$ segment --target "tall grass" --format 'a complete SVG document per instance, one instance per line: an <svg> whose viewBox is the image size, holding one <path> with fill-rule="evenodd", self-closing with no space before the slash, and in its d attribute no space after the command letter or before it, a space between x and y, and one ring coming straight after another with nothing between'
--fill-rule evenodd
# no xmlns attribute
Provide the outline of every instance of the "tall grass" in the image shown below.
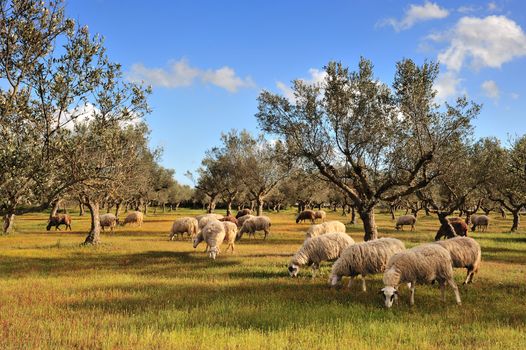
<svg viewBox="0 0 526 350"><path fill-rule="evenodd" d="M408 291L402 288L401 302L390 310L384 309L377 291L382 287L381 275L373 277L365 294L356 283L351 289L331 290L326 285L330 264L323 264L322 273L312 280L309 269L301 269L299 279L289 278L285 267L292 253L299 247L308 224L294 224L294 212L268 213L273 222L270 239L243 239L236 246L236 254L221 254L216 261L208 259L201 245L194 251L189 240L168 242L168 232L174 217L186 215L198 215L198 211L182 210L177 212L147 216L143 227L118 228L114 234L104 233L102 245L94 247L80 247L89 225L87 218L74 217L73 232L45 231L46 214L32 214L17 218L17 234L0 237L0 349L148 349L374 349L378 348L451 349L517 349L526 348L526 266L526 235L522 233L506 234L511 222L493 215L489 232L472 234L482 244L483 264L472 285L461 288L462 306L455 305L452 291L447 289L447 302L442 304L437 286L417 286L414 308L408 305ZM432 240L439 221L432 217L420 217L415 232L393 230L394 224L386 214L378 214L379 235L401 238L408 247ZM354 226L348 225L348 230L356 241L364 239L360 224ZM466 271L458 269L455 274L460 284ZM330 211L329 219L349 220Z"/></svg>

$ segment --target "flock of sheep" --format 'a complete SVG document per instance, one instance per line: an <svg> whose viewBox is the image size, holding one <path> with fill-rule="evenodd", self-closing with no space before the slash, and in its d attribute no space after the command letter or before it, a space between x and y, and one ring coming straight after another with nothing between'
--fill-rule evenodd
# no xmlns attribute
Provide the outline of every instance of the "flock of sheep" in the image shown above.
<svg viewBox="0 0 526 350"><path fill-rule="evenodd" d="M110 213L104 214L99 216L100 225L103 231L108 227L112 233L117 224L124 226L127 224L135 224L141 226L143 222L144 217L142 212L138 211L132 211L126 215L125 219L121 223L119 220L114 214ZM65 225L67 229L71 229L72 217L68 214L57 214L50 217L46 228L48 232L54 225L55 230L60 230L60 225Z"/></svg>
<svg viewBox="0 0 526 350"><path fill-rule="evenodd" d="M289 262L288 271L291 277L296 277L302 266L311 266L313 278L323 261L334 261L328 282L330 286L339 286L344 276L350 277L348 287L356 276L362 276L362 291L366 291L366 276L382 273L384 286L381 291L384 297L385 306L389 308L397 298L400 285L407 284L411 292L410 305L414 304L415 284L429 284L437 282L440 286L442 298L445 301L445 288L447 284L453 289L457 304L461 303L459 291L453 277L453 268L467 268L467 274L464 284L472 282L473 276L478 270L481 259L481 247L473 238L467 237L467 229L456 235L454 231L460 221L454 218L448 220L447 224L454 234L449 240L423 244L407 250L403 242L394 238L384 238L360 243L356 243L346 232L345 225L338 221L327 221L315 225L315 219L325 220L325 212L305 210L297 216L296 223L307 220L313 223L306 232L305 241ZM267 216L253 216L248 209L237 212L236 218L217 214L206 214L195 217L184 217L175 220L170 231L170 240L185 234L192 237L194 249L202 242L206 242L206 251L211 259L215 259L220 252L220 246L223 242L227 244L226 250L234 251L234 243L246 233L253 237L257 231L263 231L265 239L270 232L271 222ZM396 229L401 229L405 225L411 225L413 230L417 219L413 216L407 215L399 218L396 224ZM473 231L478 226L488 227L488 216L472 217Z"/></svg>

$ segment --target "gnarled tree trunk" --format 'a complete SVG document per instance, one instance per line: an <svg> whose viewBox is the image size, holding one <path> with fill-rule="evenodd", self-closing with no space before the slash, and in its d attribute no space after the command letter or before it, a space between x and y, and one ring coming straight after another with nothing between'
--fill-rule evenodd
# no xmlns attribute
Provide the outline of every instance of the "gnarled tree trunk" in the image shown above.
<svg viewBox="0 0 526 350"><path fill-rule="evenodd" d="M364 239L366 241L373 240L377 239L378 234L377 231L377 227L375 221L374 207L368 208L359 209L359 215L363 222L364 232L365 232Z"/></svg>
<svg viewBox="0 0 526 350"><path fill-rule="evenodd" d="M3 232L4 234L8 234L12 232L14 228L15 213L9 213L3 216Z"/></svg>
<svg viewBox="0 0 526 350"><path fill-rule="evenodd" d="M257 216L261 216L263 212L263 205L264 203L263 198L259 197L256 200L256 210Z"/></svg>
<svg viewBox="0 0 526 350"><path fill-rule="evenodd" d="M519 226L520 220L520 210L514 210L513 212L512 210L513 219L513 223L511 228L511 232L513 232L517 231Z"/></svg>
<svg viewBox="0 0 526 350"><path fill-rule="evenodd" d="M99 203L95 202L87 201L86 204L90 211L91 219L90 217L91 226L90 231L88 235L85 240L84 244L90 244L92 245L100 243L100 230L101 232L99 213Z"/></svg>

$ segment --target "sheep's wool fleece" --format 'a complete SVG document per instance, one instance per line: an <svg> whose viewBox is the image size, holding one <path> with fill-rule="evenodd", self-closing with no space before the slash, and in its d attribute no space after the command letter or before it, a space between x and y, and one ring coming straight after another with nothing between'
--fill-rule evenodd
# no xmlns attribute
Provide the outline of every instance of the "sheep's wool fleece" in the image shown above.
<svg viewBox="0 0 526 350"><path fill-rule="evenodd" d="M390 258L395 254L406 249L403 242L394 238L381 238L379 239L360 243L349 246L344 250L337 261L333 264L331 275L346 276L368 275L373 274L380 273L384 271Z"/></svg>
<svg viewBox="0 0 526 350"><path fill-rule="evenodd" d="M306 237L314 237L330 232L339 232L344 233L346 232L346 228L344 224L339 221L328 221L320 224L314 225L313 225L309 228L306 234Z"/></svg>
<svg viewBox="0 0 526 350"><path fill-rule="evenodd" d="M428 284L435 280L442 282L453 278L452 260L448 251L437 244L433 243L428 243L403 251L392 256L387 265L383 279L384 285L396 287L401 283L406 283L414 281L421 284Z"/></svg>
<svg viewBox="0 0 526 350"><path fill-rule="evenodd" d="M172 226L172 233L179 233L188 232L192 234L196 232L198 227L198 223L197 219L190 217L183 217L175 220Z"/></svg>
<svg viewBox="0 0 526 350"><path fill-rule="evenodd" d="M99 219L100 219L100 225L103 226L110 226L116 223L116 217L114 214L110 213L106 213L106 214L101 215Z"/></svg>
<svg viewBox="0 0 526 350"><path fill-rule="evenodd" d="M254 217L247 220L243 223L242 231L244 232L248 232L253 233L257 231L264 230L268 229L270 226L270 218L266 216L256 216L258 217Z"/></svg>
<svg viewBox="0 0 526 350"><path fill-rule="evenodd" d="M244 222L245 222L250 219L253 218L257 217L256 216L249 214L243 216L238 219L238 224L240 227L243 226Z"/></svg>
<svg viewBox="0 0 526 350"><path fill-rule="evenodd" d="M458 268L472 266L478 268L481 258L481 249L479 244L473 238L467 237L456 237L442 241L434 242L449 251L449 252L453 262L453 266Z"/></svg>
<svg viewBox="0 0 526 350"><path fill-rule="evenodd" d="M211 248L219 246L224 240L225 236L225 231L223 223L216 220L211 222L203 228L202 233L203 237L206 242Z"/></svg>
<svg viewBox="0 0 526 350"><path fill-rule="evenodd" d="M130 213L126 216L124 223L131 223L133 222L142 223L143 219L143 213L139 211L135 211Z"/></svg>
<svg viewBox="0 0 526 350"><path fill-rule="evenodd" d="M402 215L404 216L400 216L397 220L397 225L412 225L416 223L416 218L412 215Z"/></svg>
<svg viewBox="0 0 526 350"><path fill-rule="evenodd" d="M225 241L229 242L230 243L234 242L236 237L237 231L237 225L231 222L225 221L226 222L222 222L224 227L225 233Z"/></svg>
<svg viewBox="0 0 526 350"><path fill-rule="evenodd" d="M291 263L301 266L304 265L309 265L313 263L318 263L322 261L328 261L337 259L346 247L354 243L354 241L351 237L344 233L329 233L324 235L307 239L306 239L301 247L298 251L292 258Z"/></svg>

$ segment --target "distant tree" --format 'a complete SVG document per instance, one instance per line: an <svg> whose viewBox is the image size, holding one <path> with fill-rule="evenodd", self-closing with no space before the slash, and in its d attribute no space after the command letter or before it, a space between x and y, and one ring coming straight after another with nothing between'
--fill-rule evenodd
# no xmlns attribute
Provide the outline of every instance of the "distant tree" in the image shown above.
<svg viewBox="0 0 526 350"><path fill-rule="evenodd" d="M297 79L293 84L294 102L265 90L260 94L257 118L262 129L283 139L291 156L306 160L318 169L321 175L341 189L352 201L364 224L365 240L376 239L377 231L374 210L380 201L391 201L423 189L442 173L436 164L444 154L449 153L449 145L468 136L471 129L470 120L479 113L480 107L461 98L454 106L447 104L442 108L435 103L436 92L433 85L438 73L438 63L426 63L419 66L409 59L398 62L392 90L374 77L372 62L361 58L357 72L351 72L340 63L331 62L325 67L326 77L322 85L313 85Z"/></svg>

